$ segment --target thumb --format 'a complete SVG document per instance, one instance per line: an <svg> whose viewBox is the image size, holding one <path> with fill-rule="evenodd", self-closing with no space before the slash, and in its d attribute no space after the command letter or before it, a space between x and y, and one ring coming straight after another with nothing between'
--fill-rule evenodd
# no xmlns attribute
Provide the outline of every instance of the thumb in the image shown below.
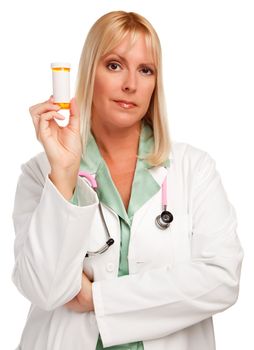
<svg viewBox="0 0 254 350"><path fill-rule="evenodd" d="M70 115L69 124L75 128L79 130L80 128L80 114L76 99L75 97L71 99L70 104Z"/></svg>

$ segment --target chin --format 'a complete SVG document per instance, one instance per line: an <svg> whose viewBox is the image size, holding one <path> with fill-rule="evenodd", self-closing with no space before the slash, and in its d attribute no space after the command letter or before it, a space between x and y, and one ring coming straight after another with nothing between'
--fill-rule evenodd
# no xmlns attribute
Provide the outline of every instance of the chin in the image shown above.
<svg viewBox="0 0 254 350"><path fill-rule="evenodd" d="M141 118L132 118L129 114L128 116L127 113L123 116L121 117L117 116L119 117L113 119L113 118L108 122L108 126L109 124L113 127L118 128L125 128L132 127L140 123L141 122Z"/></svg>

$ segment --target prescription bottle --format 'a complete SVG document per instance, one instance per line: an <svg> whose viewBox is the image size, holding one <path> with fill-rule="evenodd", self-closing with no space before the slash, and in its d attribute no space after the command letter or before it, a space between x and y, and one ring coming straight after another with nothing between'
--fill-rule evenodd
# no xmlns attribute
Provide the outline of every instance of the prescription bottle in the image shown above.
<svg viewBox="0 0 254 350"><path fill-rule="evenodd" d="M70 63L58 62L53 62L55 63L51 63L52 74L53 92L54 103L59 105L62 109L69 109L70 107L70 70L71 66Z"/></svg>

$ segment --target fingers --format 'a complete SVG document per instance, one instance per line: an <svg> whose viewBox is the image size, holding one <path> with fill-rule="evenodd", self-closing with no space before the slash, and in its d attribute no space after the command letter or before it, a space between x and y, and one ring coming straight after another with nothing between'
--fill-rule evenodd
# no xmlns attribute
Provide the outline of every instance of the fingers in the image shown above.
<svg viewBox="0 0 254 350"><path fill-rule="evenodd" d="M40 115L39 122L39 126L38 135L40 138L40 135L44 135L47 130L49 127L49 122L54 118L61 120L63 120L66 118L60 114L56 113L58 112L51 111L51 112L44 113Z"/></svg>
<svg viewBox="0 0 254 350"><path fill-rule="evenodd" d="M56 111L60 109L61 108L57 105L49 102L50 101L45 101L45 102L35 105L29 108L29 109L31 116L36 115L40 115L40 114L51 110L55 110Z"/></svg>
<svg viewBox="0 0 254 350"><path fill-rule="evenodd" d="M52 94L49 99L41 103L34 105L29 108L30 116L31 114L32 119L35 129L37 137L38 137L39 127L39 121L42 114L49 111L57 111L61 108L57 105L52 103L54 102L53 95Z"/></svg>
<svg viewBox="0 0 254 350"><path fill-rule="evenodd" d="M72 300L65 304L64 305L67 309L77 312L81 313L86 312L85 308L78 302L77 297L74 297Z"/></svg>
<svg viewBox="0 0 254 350"><path fill-rule="evenodd" d="M29 108L29 110L31 114L35 111L38 112L38 108L42 109L44 105L45 106L49 108L49 109L53 109L50 107L54 106L60 108L59 106L53 103L54 101L53 95L51 95L48 100L45 101L41 103L34 105Z"/></svg>
<svg viewBox="0 0 254 350"><path fill-rule="evenodd" d="M45 133L49 126L49 122L54 118L62 120L66 119L60 114L55 113L61 109L59 105L54 104L54 99L52 94L47 101L34 105L29 108L29 111L32 118L38 140L40 139L39 134ZM80 131L80 114L78 106L75 97L70 100L70 111L69 126L76 130Z"/></svg>

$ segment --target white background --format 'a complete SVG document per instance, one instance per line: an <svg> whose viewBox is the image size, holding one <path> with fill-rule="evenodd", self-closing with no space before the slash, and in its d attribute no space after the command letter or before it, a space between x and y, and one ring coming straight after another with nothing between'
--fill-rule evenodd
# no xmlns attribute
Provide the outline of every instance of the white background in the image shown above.
<svg viewBox="0 0 254 350"><path fill-rule="evenodd" d="M239 298L237 303L231 308L214 316L217 350L254 349L252 318L248 318L254 310L253 306L254 286L253 218L254 178L253 104L254 82L254 50L253 46L254 20L253 1L241 0L200 0L150 1L146 0L70 1L27 1L9 1L0 8L1 62L1 135L0 139L1 161L1 279L0 317L2 326L0 343L0 349L14 349L18 344L25 322L30 303L18 292L11 280L14 257L13 249L14 235L11 216L16 185L20 170L20 165L38 152L44 150L35 137L33 124L28 110L30 106L48 99L52 92L50 63L54 61L69 61L72 65L72 94L74 90L78 62L86 35L92 24L104 13L114 10L136 11L146 17L153 25L159 34L163 50L164 79L171 135L174 140L189 143L208 152L215 160L229 199L235 207L238 217L238 233L245 252Z"/></svg>

